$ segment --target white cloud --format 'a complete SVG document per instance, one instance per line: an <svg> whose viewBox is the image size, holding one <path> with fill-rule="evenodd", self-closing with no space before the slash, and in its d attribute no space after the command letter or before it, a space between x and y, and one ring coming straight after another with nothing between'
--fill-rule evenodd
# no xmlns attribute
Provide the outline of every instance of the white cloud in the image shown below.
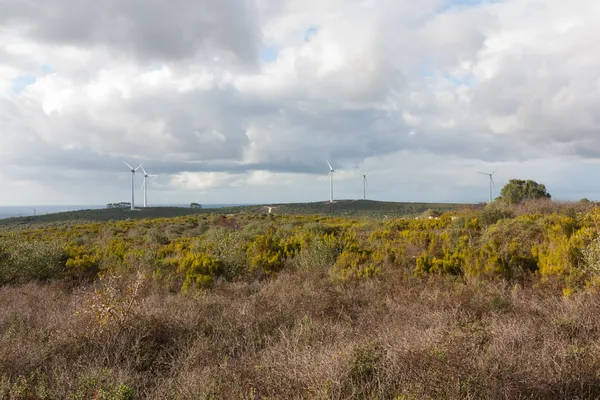
<svg viewBox="0 0 600 400"><path fill-rule="evenodd" d="M314 185L319 184L327 195L326 158L342 171L368 166L373 196L383 199L426 201L478 201L480 183L471 174L481 166L500 169L516 176L541 176L563 197L579 196L591 187L582 175L570 171L587 171L587 161L600 156L600 45L595 38L600 34L600 3L583 0L509 0L456 7L445 1L227 0L220 3L184 1L176 7L163 0L95 3L88 1L50 0L38 4L0 1L0 165L6 187L17 187L1 204L30 202L32 195L56 203L115 201L123 193L120 158L140 162L162 175L156 187L158 200L174 202L197 191L214 203L318 200L324 196ZM339 196L355 197L357 174L339 172ZM68 190L51 191L43 185L30 160L49 175L45 182ZM25 76L35 79L19 93L13 92L14 79ZM275 58L260 62L261 48L269 47ZM86 176L85 182L72 183L74 173ZM547 175L557 164L566 172ZM91 187L97 196L89 197Z"/></svg>

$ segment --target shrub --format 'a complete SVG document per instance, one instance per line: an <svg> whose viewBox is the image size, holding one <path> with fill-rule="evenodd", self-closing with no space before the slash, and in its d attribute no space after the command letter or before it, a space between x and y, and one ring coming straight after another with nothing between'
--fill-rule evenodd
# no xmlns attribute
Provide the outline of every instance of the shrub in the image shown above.
<svg viewBox="0 0 600 400"><path fill-rule="evenodd" d="M600 277L600 237L598 237L582 249L583 262L581 267L584 274L591 278L595 278Z"/></svg>
<svg viewBox="0 0 600 400"><path fill-rule="evenodd" d="M351 250L345 249L340 255L334 265L332 271L333 275L345 281L349 280L366 278L370 278L376 275L379 271L382 259L375 259L369 251Z"/></svg>
<svg viewBox="0 0 600 400"><path fill-rule="evenodd" d="M66 271L65 264L67 260L67 255L64 250L64 246L61 242L55 241L4 239L0 246L0 284L20 282L25 282L33 280L41 280L56 279L64 277Z"/></svg>
<svg viewBox="0 0 600 400"><path fill-rule="evenodd" d="M269 229L266 233L257 237L249 246L247 251L248 253L250 272L260 270L267 275L269 275L281 269L285 260L292 258L301 250L301 241L295 237L281 238L274 229Z"/></svg>
<svg viewBox="0 0 600 400"><path fill-rule="evenodd" d="M534 221L524 218L502 220L488 229L482 239L483 245L481 251L481 266L488 275L498 275L510 280L524 278L527 273L538 269L537 260L532 250L543 241L543 231L541 226Z"/></svg>
<svg viewBox="0 0 600 400"><path fill-rule="evenodd" d="M184 280L181 289L183 292L187 292L191 289L196 288L206 288L212 285L214 277L222 274L222 264L219 260L208 254L204 253L195 253L190 251L183 255L170 260L170 265L176 265L177 271L184 274Z"/></svg>
<svg viewBox="0 0 600 400"><path fill-rule="evenodd" d="M499 221L505 219L509 219L514 217L514 215L509 209L497 204L493 203L480 210L478 214L478 218L481 225L486 227L495 224Z"/></svg>
<svg viewBox="0 0 600 400"><path fill-rule="evenodd" d="M329 268L334 264L339 254L335 237L328 235L321 237L314 237L310 239L295 258L296 264L301 268L306 270L313 269Z"/></svg>
<svg viewBox="0 0 600 400"><path fill-rule="evenodd" d="M304 231L312 234L316 236L320 236L328 234L331 234L335 232L334 228L322 223L318 222L309 222L304 225L303 228Z"/></svg>
<svg viewBox="0 0 600 400"><path fill-rule="evenodd" d="M95 249L79 245L73 244L66 247L67 256L66 267L70 275L75 278L87 277L92 278L98 273L100 256Z"/></svg>
<svg viewBox="0 0 600 400"><path fill-rule="evenodd" d="M248 245L245 234L241 232L234 232L224 228L216 228L208 231L203 244L204 251L221 261L223 276L228 279L232 279L245 273L247 269L248 263L246 251Z"/></svg>
<svg viewBox="0 0 600 400"><path fill-rule="evenodd" d="M578 221L572 218L556 214L546 217L542 220L545 229L544 236L544 241L534 247L533 252L537 260L542 278L557 277L566 278L569 285L579 285L584 273L580 267L585 264L583 258L582 250L591 242L596 234L593 228L587 227L580 227Z"/></svg>
<svg viewBox="0 0 600 400"><path fill-rule="evenodd" d="M382 348L379 344L371 342L354 348L350 355L348 369L348 379L344 388L346 392L354 398L379 398L376 394L378 392L383 366L383 360L384 352Z"/></svg>

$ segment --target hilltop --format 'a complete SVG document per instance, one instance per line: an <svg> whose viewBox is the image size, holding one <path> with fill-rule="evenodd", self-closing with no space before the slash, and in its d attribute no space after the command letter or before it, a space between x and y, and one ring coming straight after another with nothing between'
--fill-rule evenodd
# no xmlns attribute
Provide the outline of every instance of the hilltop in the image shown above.
<svg viewBox="0 0 600 400"><path fill-rule="evenodd" d="M155 207L141 208L134 210L114 208L80 210L41 215L0 219L0 226L20 226L24 225L74 221L87 222L93 222L166 218L200 214L251 214L270 213L278 215L321 215L344 216L369 216L383 218L388 217L415 216L430 210L436 212L442 212L471 207L473 206L466 204L432 203L388 202L368 200L341 200L332 202L295 203L241 206L235 206L220 208Z"/></svg>

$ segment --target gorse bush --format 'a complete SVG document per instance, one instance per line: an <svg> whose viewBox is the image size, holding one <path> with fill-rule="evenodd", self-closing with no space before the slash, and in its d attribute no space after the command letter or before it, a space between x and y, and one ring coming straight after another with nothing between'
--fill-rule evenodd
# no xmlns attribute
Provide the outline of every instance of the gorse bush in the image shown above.
<svg viewBox="0 0 600 400"><path fill-rule="evenodd" d="M248 248L249 268L252 271L260 270L268 276L282 268L285 260L293 258L301 249L302 245L300 239L293 236L289 237L283 237L278 234L275 229L268 229L267 233L257 236Z"/></svg>
<svg viewBox="0 0 600 400"><path fill-rule="evenodd" d="M209 287L212 285L214 277L220 275L222 272L222 263L217 259L205 253L188 253L180 258L175 258L170 261L171 265L175 264L177 266L177 270L185 275L185 278L182 287L182 291L187 291L193 288L204 288Z"/></svg>

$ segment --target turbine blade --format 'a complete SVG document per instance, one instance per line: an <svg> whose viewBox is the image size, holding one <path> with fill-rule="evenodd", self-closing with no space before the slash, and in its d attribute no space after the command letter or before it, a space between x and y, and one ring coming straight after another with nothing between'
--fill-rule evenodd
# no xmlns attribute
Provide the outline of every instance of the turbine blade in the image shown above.
<svg viewBox="0 0 600 400"><path fill-rule="evenodd" d="M134 168L125 161L122 162L129 167L131 169L132 169Z"/></svg>
<svg viewBox="0 0 600 400"><path fill-rule="evenodd" d="M493 170L495 171L490 174L491 175L495 174L498 170L499 169L497 169L495 170Z"/></svg>
<svg viewBox="0 0 600 400"><path fill-rule="evenodd" d="M480 172L478 171L479 174L487 175L491 175L490 174L482 172Z"/></svg>
<svg viewBox="0 0 600 400"><path fill-rule="evenodd" d="M140 190L143 190L145 186L146 180L145 178L143 181L143 183Z"/></svg>
<svg viewBox="0 0 600 400"><path fill-rule="evenodd" d="M495 183L492 177L493 176L490 176L491 184L492 182L492 187L495 187Z"/></svg>
<svg viewBox="0 0 600 400"><path fill-rule="evenodd" d="M327 159L326 161L330 169L330 170L334 170L333 169L331 165Z"/></svg>
<svg viewBox="0 0 600 400"><path fill-rule="evenodd" d="M147 173L141 164L140 166L145 176L146 174L147 176Z"/></svg>
<svg viewBox="0 0 600 400"><path fill-rule="evenodd" d="M142 164L140 164L136 169L135 167L135 171L136 171L141 168L142 168Z"/></svg>

